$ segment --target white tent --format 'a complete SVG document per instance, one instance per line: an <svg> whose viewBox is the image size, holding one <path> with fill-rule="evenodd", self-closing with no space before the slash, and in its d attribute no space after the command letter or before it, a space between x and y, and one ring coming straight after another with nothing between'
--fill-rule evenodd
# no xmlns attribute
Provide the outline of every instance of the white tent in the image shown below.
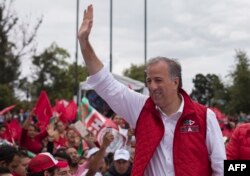
<svg viewBox="0 0 250 176"><path fill-rule="evenodd" d="M116 80L117 80L126 86L134 90L143 94L148 94L147 88L146 87L144 83L140 81L138 81L128 77L115 74L112 73L112 74ZM88 90L92 90L92 89L86 82L86 81L80 83L79 88L80 94L78 95L82 95L80 97L84 96L86 91Z"/></svg>
<svg viewBox="0 0 250 176"><path fill-rule="evenodd" d="M88 98L89 101L91 105L92 106L97 110L104 115L108 117L113 112L108 105L102 98L98 96L90 85L85 81L79 84L79 101L84 97ZM114 74L112 74L116 80L117 80L126 86L138 92L143 94L148 95L148 91L147 88L144 83L127 77Z"/></svg>

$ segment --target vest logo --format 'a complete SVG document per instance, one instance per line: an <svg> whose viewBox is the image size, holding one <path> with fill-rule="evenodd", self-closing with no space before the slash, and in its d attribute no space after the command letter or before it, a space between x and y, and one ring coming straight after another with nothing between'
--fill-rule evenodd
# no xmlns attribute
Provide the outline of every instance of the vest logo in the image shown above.
<svg viewBox="0 0 250 176"><path fill-rule="evenodd" d="M194 124L196 123L195 121L190 119L185 119L187 120L184 120L183 124L180 128L180 130L182 133L195 132L199 132L199 126Z"/></svg>
<svg viewBox="0 0 250 176"><path fill-rule="evenodd" d="M235 176L233 175L242 176L249 175L250 169L250 160L224 160L224 175L227 176Z"/></svg>
<svg viewBox="0 0 250 176"><path fill-rule="evenodd" d="M195 122L195 121L188 119L186 120L185 120L183 124L185 125L192 126Z"/></svg>

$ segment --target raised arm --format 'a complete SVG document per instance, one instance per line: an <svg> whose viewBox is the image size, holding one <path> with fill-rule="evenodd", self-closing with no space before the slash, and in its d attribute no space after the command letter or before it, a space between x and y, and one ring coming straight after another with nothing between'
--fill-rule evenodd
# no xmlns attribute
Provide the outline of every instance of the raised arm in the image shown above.
<svg viewBox="0 0 250 176"><path fill-rule="evenodd" d="M99 170L103 163L104 158L106 153L106 150L107 148L114 139L114 135L112 133L108 132L104 135L103 140L103 142L101 146L99 151L92 157L94 158L89 161L89 169L87 173L86 172L86 176L94 176L98 170Z"/></svg>
<svg viewBox="0 0 250 176"><path fill-rule="evenodd" d="M78 38L80 45L82 54L88 71L90 75L92 75L98 72L103 67L103 63L99 60L94 51L89 41L89 37L93 24L93 6L91 5L90 4L84 12L83 20L78 33Z"/></svg>

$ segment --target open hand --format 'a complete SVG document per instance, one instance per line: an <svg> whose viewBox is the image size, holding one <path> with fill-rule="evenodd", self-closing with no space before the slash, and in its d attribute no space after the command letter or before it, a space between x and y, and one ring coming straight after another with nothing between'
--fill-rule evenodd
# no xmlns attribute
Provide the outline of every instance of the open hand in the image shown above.
<svg viewBox="0 0 250 176"><path fill-rule="evenodd" d="M85 11L84 9L84 13L83 20L78 33L78 38L81 45L84 45L85 42L89 40L88 39L93 23L93 6L91 5L89 5Z"/></svg>

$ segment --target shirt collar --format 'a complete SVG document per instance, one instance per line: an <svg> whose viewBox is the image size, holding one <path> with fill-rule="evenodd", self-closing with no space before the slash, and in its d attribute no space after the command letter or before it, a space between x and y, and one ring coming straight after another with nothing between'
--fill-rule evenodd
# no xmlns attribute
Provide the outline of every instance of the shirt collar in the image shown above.
<svg viewBox="0 0 250 176"><path fill-rule="evenodd" d="M179 94L181 98L181 102L180 106L177 111L169 116L170 117L178 115L179 117L182 113L184 108L184 99L182 95L180 94ZM160 107L156 105L156 108L163 116L167 116L161 109Z"/></svg>

